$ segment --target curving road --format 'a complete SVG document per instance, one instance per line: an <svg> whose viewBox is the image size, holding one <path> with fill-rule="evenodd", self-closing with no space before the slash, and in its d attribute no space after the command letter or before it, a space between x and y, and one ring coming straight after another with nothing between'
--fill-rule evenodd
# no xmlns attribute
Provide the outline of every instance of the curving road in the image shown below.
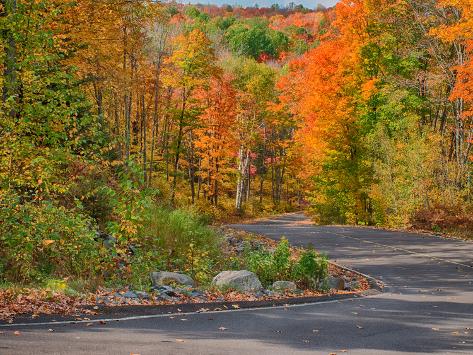
<svg viewBox="0 0 473 355"><path fill-rule="evenodd" d="M276 239L284 235L295 245L305 245L310 243L336 261L383 281L386 286L384 292L373 296L301 306L213 313L206 313L136 319L103 324L49 325L24 326L15 328L0 328L0 354L231 354L292 354L299 353L322 354L473 354L473 243L405 233L361 228L313 226L303 214L292 214L247 225L236 225L232 227L267 235ZM18 329L22 333L15 337L12 332Z"/></svg>

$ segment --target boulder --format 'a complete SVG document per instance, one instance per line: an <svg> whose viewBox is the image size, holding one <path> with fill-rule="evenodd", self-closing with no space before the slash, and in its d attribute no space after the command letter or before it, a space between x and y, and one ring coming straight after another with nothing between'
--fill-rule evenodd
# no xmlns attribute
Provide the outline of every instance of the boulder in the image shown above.
<svg viewBox="0 0 473 355"><path fill-rule="evenodd" d="M177 273L171 272L161 271L159 272L152 272L150 275L153 287L157 287L165 285L173 284L189 286L193 287L195 284L194 280L188 276L184 274Z"/></svg>
<svg viewBox="0 0 473 355"><path fill-rule="evenodd" d="M335 277L333 277L331 276L327 278L327 284L330 289L340 290L344 290L345 288L345 282L343 278Z"/></svg>
<svg viewBox="0 0 473 355"><path fill-rule="evenodd" d="M297 289L297 285L294 282L290 281L277 281L273 283L272 287L271 287L273 291L279 292L290 291L294 291Z"/></svg>
<svg viewBox="0 0 473 355"><path fill-rule="evenodd" d="M360 286L359 282L355 280L353 281L351 281L345 284L345 289L349 291L353 291L357 290Z"/></svg>
<svg viewBox="0 0 473 355"><path fill-rule="evenodd" d="M250 292L259 291L263 289L260 281L257 276L253 273L244 269L239 271L224 271L215 276L211 284L220 288L227 288L237 290L243 292Z"/></svg>

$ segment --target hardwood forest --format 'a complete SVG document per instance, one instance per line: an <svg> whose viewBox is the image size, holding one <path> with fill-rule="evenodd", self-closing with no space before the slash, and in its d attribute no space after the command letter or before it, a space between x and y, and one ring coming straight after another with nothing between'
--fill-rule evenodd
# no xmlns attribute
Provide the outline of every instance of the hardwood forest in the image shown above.
<svg viewBox="0 0 473 355"><path fill-rule="evenodd" d="M119 281L139 285L158 264L162 269L186 271L204 284L216 266L226 262L219 253L219 234L207 224L305 209L320 224L350 224L402 228L408 227L473 236L473 0L342 0L333 8L252 8L183 5L146 0L1 0L0 12L0 84L2 92L0 116L0 283L40 283L51 278L93 280L98 284L114 282L111 270L124 265ZM114 243L113 249L96 246L101 238Z"/></svg>

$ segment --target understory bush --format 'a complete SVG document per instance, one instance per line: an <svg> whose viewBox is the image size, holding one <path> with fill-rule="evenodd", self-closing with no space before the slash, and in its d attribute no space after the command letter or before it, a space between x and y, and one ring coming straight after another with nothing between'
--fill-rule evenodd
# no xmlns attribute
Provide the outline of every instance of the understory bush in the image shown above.
<svg viewBox="0 0 473 355"><path fill-rule="evenodd" d="M305 250L297 260L291 259L291 252L288 240L283 237L274 251L263 249L245 252L245 264L248 269L256 274L265 287L270 286L273 282L283 280L291 280L296 282L300 287L307 288L316 288L320 286L322 281L328 276L328 260L324 255L318 254L314 249Z"/></svg>
<svg viewBox="0 0 473 355"><path fill-rule="evenodd" d="M97 270L99 263L97 245L94 240L95 234L92 221L80 209L68 210L49 201L29 202L22 202L18 196L11 194L0 199L0 277L6 280L21 282L30 282L39 281L50 276L60 277L75 276L92 276Z"/></svg>
<svg viewBox="0 0 473 355"><path fill-rule="evenodd" d="M161 269L184 272L190 275L199 283L209 283L213 269L220 261L220 239L217 233L207 225L199 215L192 211L181 209L171 210L155 206L146 212L142 227L138 230L139 236L137 244L139 251L134 261L145 269L141 278L147 279L150 271L156 271Z"/></svg>
<svg viewBox="0 0 473 355"><path fill-rule="evenodd" d="M255 251L246 251L245 256L246 265L248 269L258 275L259 278L263 285L267 286L275 281L288 279L290 278L293 262L290 258L290 252L288 240L283 237L279 243L276 249L272 252L263 248Z"/></svg>
<svg viewBox="0 0 473 355"><path fill-rule="evenodd" d="M0 282L15 282L40 285L51 279L67 279L67 283L80 279L96 286L105 283L110 286L131 286L144 289L150 285L149 272L163 270L186 272L201 284L209 282L214 268L220 261L220 240L218 235L198 213L191 210L166 208L157 189L145 188L136 164L131 163L126 166L116 168L115 177L109 180L105 177L95 183L92 178L95 173L74 182L67 191L66 196L47 196L35 197L28 194L22 197L12 190L0 189ZM82 186L84 179L90 182Z"/></svg>
<svg viewBox="0 0 473 355"><path fill-rule="evenodd" d="M328 275L328 260L326 256L319 254L314 249L310 249L303 252L299 259L293 268L292 273L293 280L303 287L310 288L325 287L322 284Z"/></svg>

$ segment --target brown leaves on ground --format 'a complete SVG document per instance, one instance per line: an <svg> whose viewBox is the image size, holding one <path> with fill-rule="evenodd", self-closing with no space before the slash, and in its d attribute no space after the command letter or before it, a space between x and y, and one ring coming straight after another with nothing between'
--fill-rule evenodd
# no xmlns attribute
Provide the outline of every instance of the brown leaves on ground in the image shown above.
<svg viewBox="0 0 473 355"><path fill-rule="evenodd" d="M412 220L412 228L425 231L447 232L451 233L455 236L462 237L468 239L473 238L473 216L470 211L466 210L464 206L457 206L453 207L437 205L428 209L422 209L415 214Z"/></svg>
<svg viewBox="0 0 473 355"><path fill-rule="evenodd" d="M24 314L32 315L33 319L40 314L59 314L72 315L80 312L84 313L84 310L80 308L85 304L82 298L68 296L62 293L52 292L48 290L38 289L6 289L0 291L0 320L11 321L16 316Z"/></svg>

